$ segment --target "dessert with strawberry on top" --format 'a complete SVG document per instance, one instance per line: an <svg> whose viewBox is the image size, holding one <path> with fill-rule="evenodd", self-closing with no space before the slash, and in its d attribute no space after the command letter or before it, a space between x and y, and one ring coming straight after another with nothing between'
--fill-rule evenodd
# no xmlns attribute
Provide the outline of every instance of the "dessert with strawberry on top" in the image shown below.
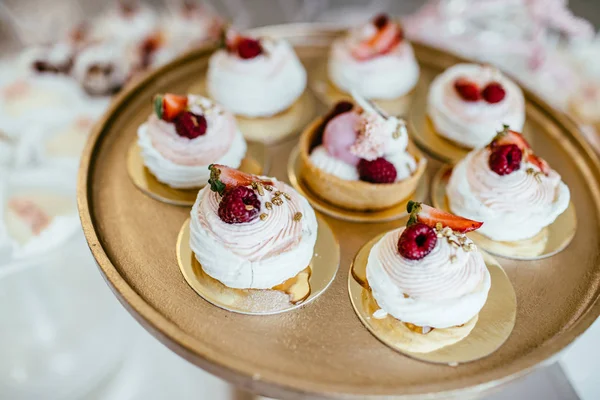
<svg viewBox="0 0 600 400"><path fill-rule="evenodd" d="M368 99L396 99L409 93L416 85L419 75L419 69L410 43L406 40L401 26L385 14L381 14L362 26L350 30L347 35L335 41L332 45L328 63L328 72L329 78L334 85L344 92L349 93L354 90Z"/></svg>
<svg viewBox="0 0 600 400"><path fill-rule="evenodd" d="M493 138L493 133L501 129L503 125L509 125L511 129L522 131L525 119L525 112L524 99L521 89L513 82L496 69L492 67L475 64L457 64L435 78L429 90L427 112L436 132L443 137L461 146L468 148L481 148L488 144Z"/></svg>
<svg viewBox="0 0 600 400"><path fill-rule="evenodd" d="M485 304L491 284L491 277L481 254L475 245L465 234L481 227L483 223L456 216L420 203L410 201L407 207L410 217L406 226L386 233L371 249L366 266L366 277L373 297L380 309L372 316L378 319L390 316L403 323L397 326L407 338L407 351L423 353L430 352L455 343L466 337L472 330L477 322L479 313Z"/></svg>
<svg viewBox="0 0 600 400"><path fill-rule="evenodd" d="M219 105L206 98L195 95L182 96L168 93L156 95L154 99L154 111L145 123L138 128L138 142L145 165L158 180L174 188L197 188L207 184L209 177L208 165L218 162L235 168L239 167L247 148L245 140L238 129L233 115L226 111Z"/></svg>
<svg viewBox="0 0 600 400"><path fill-rule="evenodd" d="M284 111L291 107L305 90L307 78L305 70L290 44L282 39L260 38L242 35L230 29L225 35L225 48L214 53L210 59L207 79L208 89L211 97L235 114L248 117L269 117Z"/></svg>
<svg viewBox="0 0 600 400"><path fill-rule="evenodd" d="M549 225L569 207L570 191L557 172L550 168L547 162L535 154L531 147L521 134L505 126L486 147L471 152L454 167L447 188L447 195L451 212L458 215L483 221L485 225L480 229L480 233L496 241L517 241L534 237L545 227Z"/></svg>
<svg viewBox="0 0 600 400"><path fill-rule="evenodd" d="M420 156L417 150L411 147L404 121L384 114L355 92L356 105L348 102L339 102L328 115L318 120L304 132L300 142L302 167L302 178L315 194L333 204L344 208L356 210L375 210L390 207L409 197L413 193L420 177L425 169L426 160Z"/></svg>
<svg viewBox="0 0 600 400"><path fill-rule="evenodd" d="M210 185L201 190L191 211L190 234L190 247L204 272L229 288L242 289L271 289L303 272L310 265L317 236L317 223L315 213L306 200L288 185L274 178L252 175L221 165L215 164L210 166Z"/></svg>

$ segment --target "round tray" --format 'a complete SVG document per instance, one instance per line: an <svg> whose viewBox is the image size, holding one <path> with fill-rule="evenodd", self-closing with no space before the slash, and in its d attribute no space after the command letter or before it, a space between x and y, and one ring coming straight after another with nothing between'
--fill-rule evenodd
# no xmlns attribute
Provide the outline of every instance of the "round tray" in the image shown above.
<svg viewBox="0 0 600 400"><path fill-rule="evenodd" d="M514 286L518 305L516 325L507 342L489 357L453 368L414 360L399 354L381 343L365 329L353 311L347 288L348 272L356 252L375 235L404 224L404 220L374 224L351 223L324 216L338 238L341 250L340 270L330 288L312 303L290 313L260 317L234 314L213 306L195 293L179 271L176 255L177 235L190 210L156 202L136 189L127 174L126 157L139 125L151 111L150 99L155 92L184 92L205 74L210 48L190 53L152 73L133 87L120 94L89 140L84 154L79 178L78 199L82 222L88 242L106 280L125 307L152 333L170 348L191 362L245 389L277 398L377 398L389 396L402 398L456 396L464 397L485 391L527 372L565 347L584 331L600 315L599 291L598 244L600 240L600 164L570 119L557 113L527 90L527 129L531 135L533 148L559 171L570 188L580 220L575 238L566 250L548 259L528 262L498 259ZM294 45L310 74L325 63L329 44L341 32L314 25L289 25L261 29L259 33L287 38ZM461 59L425 46L414 45L422 69L422 80L427 84L436 74ZM266 149L272 161L271 174L285 181L287 160L297 141L291 140ZM428 174L433 174L439 163L431 162ZM324 114L325 108L319 105L318 112Z"/></svg>

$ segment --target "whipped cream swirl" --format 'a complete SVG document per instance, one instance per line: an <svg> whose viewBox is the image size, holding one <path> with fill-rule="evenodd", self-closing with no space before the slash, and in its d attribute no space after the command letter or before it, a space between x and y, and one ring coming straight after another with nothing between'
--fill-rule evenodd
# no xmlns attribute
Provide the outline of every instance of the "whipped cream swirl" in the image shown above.
<svg viewBox="0 0 600 400"><path fill-rule="evenodd" d="M235 168L239 167L245 155L247 147L243 136L236 126L235 117L207 99L199 96L188 95L188 104L191 112L205 116L207 123L207 129L205 134L193 139L179 136L176 131L174 123L161 120L153 113L146 123L142 124L138 130L138 144L141 149L144 163L158 180L175 188L190 188L199 187L207 184L210 174L208 168L209 164L218 163Z"/></svg>
<svg viewBox="0 0 600 400"><path fill-rule="evenodd" d="M374 297L381 309L400 321L435 328L448 328L466 323L478 314L485 304L491 284L491 278L482 256L477 250L467 251L460 247L453 247L445 237L439 238L433 250L421 260L409 260L398 254L397 243L405 227L387 233L371 250L367 264L366 275ZM465 246L469 246L472 242L466 238Z"/></svg>
<svg viewBox="0 0 600 400"><path fill-rule="evenodd" d="M283 40L262 39L263 53L251 59L242 59L235 54L230 53L225 49L215 52L210 59L207 79L209 92L211 97L235 114L251 117L266 117L274 115L287 109L302 95L306 86L307 78L306 72L290 44Z"/></svg>
<svg viewBox="0 0 600 400"><path fill-rule="evenodd" d="M367 99L392 99L400 97L411 91L416 85L419 75L419 67L416 61L412 47L409 42L403 40L389 52L366 60L358 60L352 54L352 50L363 37L369 37L374 34L375 28L371 23L350 32L347 36L335 40L332 45L328 63L328 71L329 79L340 89L348 93L355 90Z"/></svg>
<svg viewBox="0 0 600 400"><path fill-rule="evenodd" d="M447 187L447 193L451 211L460 216L485 222L478 232L493 240L502 241L516 241L533 237L552 222L567 209L570 199L570 191L556 171L550 170L548 176L544 175L537 166L527 162L522 162L519 170L503 176L497 174L490 169L488 161L491 151L487 148L471 152L455 166Z"/></svg>
<svg viewBox="0 0 600 400"><path fill-rule="evenodd" d="M521 131L525 120L524 98L521 90L518 86L495 69L475 64L457 64L435 78L430 87L427 110L437 133L457 143L470 148L479 148L488 144L499 130L506 124L513 130ZM465 77L476 83L483 89L491 81L500 82L506 93L505 98L500 102L492 104L482 100L474 102L464 101L455 90L454 83L458 77Z"/></svg>
<svg viewBox="0 0 600 400"><path fill-rule="evenodd" d="M265 219L257 218L250 222L238 224L227 224L218 217L218 209L221 196L206 187L199 192L198 197L191 211L190 234L190 246L196 258L206 273L231 288L246 289L269 289L293 277L308 266L312 258L318 229L315 213L306 200L285 183L273 180L274 191L265 190L263 196L258 195L261 202L260 213L268 215ZM291 199L284 198L282 206L273 204L270 210L265 206L266 202L272 202L276 190L287 193ZM295 220L294 216L299 212L303 214L301 220Z"/></svg>

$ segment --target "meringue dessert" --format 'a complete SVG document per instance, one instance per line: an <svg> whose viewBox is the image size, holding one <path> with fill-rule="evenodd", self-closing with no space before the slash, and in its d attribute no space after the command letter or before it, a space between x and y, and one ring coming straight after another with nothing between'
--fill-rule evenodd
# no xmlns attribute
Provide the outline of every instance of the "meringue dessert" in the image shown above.
<svg viewBox="0 0 600 400"><path fill-rule="evenodd" d="M306 200L288 185L273 178L252 175L221 165L210 165L210 185L201 190L191 211L190 234L190 247L203 272L227 287L234 289L282 290L292 278L304 278L299 291L291 291L289 301L295 304L301 302L309 296L310 290L307 280L310 275L310 266L317 237L318 228L315 213Z"/></svg>
<svg viewBox="0 0 600 400"><path fill-rule="evenodd" d="M495 68L476 64L457 64L445 71L434 79L430 87L427 103L427 113L436 132L441 136L460 146L468 148L481 148L488 144L493 138L495 132L501 129L503 125L509 125L512 130L522 131L525 119L525 106L523 94L520 88Z"/></svg>
<svg viewBox="0 0 600 400"><path fill-rule="evenodd" d="M225 48L217 51L210 58L207 76L207 85L210 96L230 111L237 115L249 117L269 117L289 109L303 93L306 87L307 74L290 44L284 40L267 38L255 38L247 36L242 36L231 30L226 33Z"/></svg>
<svg viewBox="0 0 600 400"><path fill-rule="evenodd" d="M471 152L454 167L446 189L450 210L457 215L485 222L479 233L495 241L504 241L513 242L533 238L554 221L568 208L570 200L570 191L557 172L550 168L547 162L536 155L522 135L506 126L486 147Z"/></svg>
<svg viewBox="0 0 600 400"><path fill-rule="evenodd" d="M198 188L207 184L210 176L208 166L214 163L221 163L235 168L239 167L246 153L247 145L241 133L237 128L234 116L219 105L206 98L195 95L180 96L172 94L156 95L154 101L154 113L138 128L138 141L144 164L158 181L177 189Z"/></svg>
<svg viewBox="0 0 600 400"><path fill-rule="evenodd" d="M384 321L385 325L394 331L394 346L409 353L428 353L458 342L468 336L477 323L479 313L486 303L491 284L491 277L482 255L474 244L464 233L480 228L482 223L455 216L420 203L410 201L408 207L410 217L406 226L386 233L370 250L366 267L366 279L371 292L374 311L371 318Z"/></svg>
<svg viewBox="0 0 600 400"><path fill-rule="evenodd" d="M378 210L388 208L409 197L414 191L421 176L425 169L426 161L410 143L407 131L403 120L383 115L364 99L356 95L358 106L348 102L339 102L325 118L321 118L311 125L303 134L300 141L301 177L315 194L336 206L353 210Z"/></svg>
<svg viewBox="0 0 600 400"><path fill-rule="evenodd" d="M331 48L328 64L328 75L331 82L341 91L348 93L354 90L364 97L370 99L396 99L409 93L415 86L419 77L419 67L410 44L404 37L404 33L401 26L386 15L380 14L362 26L352 29L344 36L334 41Z"/></svg>

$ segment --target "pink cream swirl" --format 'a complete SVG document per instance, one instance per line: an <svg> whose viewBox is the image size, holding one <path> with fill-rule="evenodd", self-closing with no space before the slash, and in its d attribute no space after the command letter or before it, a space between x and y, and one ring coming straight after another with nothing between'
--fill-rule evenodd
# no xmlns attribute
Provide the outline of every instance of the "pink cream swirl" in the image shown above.
<svg viewBox="0 0 600 400"><path fill-rule="evenodd" d="M188 100L190 111L205 117L207 121L207 129L205 134L193 139L188 139L177 134L174 123L161 120L154 114L150 116L146 124L147 128L147 134L153 146L162 156L176 164L190 166L207 165L219 161L227 152L230 148L237 132L236 120L231 113L225 111L218 105L209 101L208 99L197 96L189 95Z"/></svg>
<svg viewBox="0 0 600 400"><path fill-rule="evenodd" d="M490 153L488 147L472 152L455 167L448 184L447 190L451 211L459 215L485 222L479 232L495 240L512 241L533 237L544 227L553 222L568 206L570 198L569 188L561 181L561 176L552 169L546 177L537 166L524 161L518 170L506 175L499 175L492 171L488 164Z"/></svg>
<svg viewBox="0 0 600 400"><path fill-rule="evenodd" d="M466 246L473 244L467 237L463 247L453 247L446 237L438 238L434 249L421 260L409 260L400 255L397 248L398 240L405 227L387 233L372 249L367 263L367 278L375 298L382 309L399 320L421 326L444 328L464 324L475 316L481 309L485 303L490 286L490 276L482 256L475 247L472 251L466 251ZM458 241L458 236L452 238Z"/></svg>
<svg viewBox="0 0 600 400"><path fill-rule="evenodd" d="M260 214L267 214L266 219L257 218L250 222L238 224L227 224L219 218L218 211L221 196L211 190L207 187L200 192L191 213L191 247L205 272L230 287L268 289L292 277L307 267L312 258L317 232L317 224L314 212L306 200L284 182L274 181L274 191L264 190L264 195L259 195L261 206ZM288 194L289 199L280 194L283 202L280 206L273 202L276 190ZM294 218L299 212L303 215L300 219ZM273 205L269 209L266 205L267 201Z"/></svg>

